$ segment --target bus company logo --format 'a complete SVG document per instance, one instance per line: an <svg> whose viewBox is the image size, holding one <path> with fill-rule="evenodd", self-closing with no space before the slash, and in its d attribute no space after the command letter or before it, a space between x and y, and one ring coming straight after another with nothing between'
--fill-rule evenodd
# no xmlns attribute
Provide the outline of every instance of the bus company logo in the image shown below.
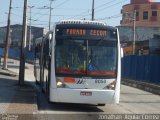
<svg viewBox="0 0 160 120"><path fill-rule="evenodd" d="M76 84L85 84L86 82L87 81L83 79L79 79Z"/></svg>

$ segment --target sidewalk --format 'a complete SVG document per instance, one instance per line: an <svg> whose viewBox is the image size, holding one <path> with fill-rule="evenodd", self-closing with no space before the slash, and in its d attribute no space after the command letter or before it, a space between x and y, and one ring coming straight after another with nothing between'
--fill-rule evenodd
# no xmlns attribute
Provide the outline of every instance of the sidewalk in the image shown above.
<svg viewBox="0 0 160 120"><path fill-rule="evenodd" d="M19 61L11 59L9 59L8 62L8 70L4 70L0 68L0 114L34 114L38 111L37 102L36 90L34 87L34 82L35 82L33 74L33 65L29 64L26 64L27 68L26 66L25 75L26 73L25 80L25 85L21 87L18 84L18 79L19 65ZM1 66L2 68L2 64L1 62Z"/></svg>
<svg viewBox="0 0 160 120"><path fill-rule="evenodd" d="M122 84L133 87L146 91L159 95L160 95L160 86L158 85L145 82L133 80L130 79L122 78Z"/></svg>

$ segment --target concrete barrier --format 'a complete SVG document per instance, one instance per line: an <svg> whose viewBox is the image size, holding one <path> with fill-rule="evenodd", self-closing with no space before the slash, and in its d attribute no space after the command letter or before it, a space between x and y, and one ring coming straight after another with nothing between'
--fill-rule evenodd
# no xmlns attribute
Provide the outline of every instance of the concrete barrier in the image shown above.
<svg viewBox="0 0 160 120"><path fill-rule="evenodd" d="M137 88L150 92L156 94L160 95L160 86L158 85L153 84L139 81L132 80L124 78L122 78L122 84Z"/></svg>

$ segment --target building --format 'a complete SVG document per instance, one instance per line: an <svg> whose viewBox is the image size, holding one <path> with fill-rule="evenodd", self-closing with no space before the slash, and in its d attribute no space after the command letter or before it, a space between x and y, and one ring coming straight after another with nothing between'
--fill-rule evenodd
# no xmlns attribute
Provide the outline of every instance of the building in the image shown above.
<svg viewBox="0 0 160 120"><path fill-rule="evenodd" d="M131 4L124 5L121 11L122 15L123 14L121 22L122 27L123 26L133 26L132 19L133 21L134 11L135 13L136 26L147 27L160 27L160 2L155 2L152 0L131 0L130 3Z"/></svg>
<svg viewBox="0 0 160 120"><path fill-rule="evenodd" d="M12 47L17 47L21 46L22 34L22 25L15 24L17 25L11 25L10 38L11 36L10 45ZM47 30L43 28L31 26L32 36L32 44L34 40L38 38L43 36L43 35L47 33L48 30ZM0 27L0 47L4 47L5 42L6 38L6 34L7 28L6 26L4 27ZM27 40L26 44L28 47L29 41L29 28L27 31Z"/></svg>
<svg viewBox="0 0 160 120"><path fill-rule="evenodd" d="M159 54L160 54L160 35L154 35L154 37L153 38L149 40L149 44L150 52L149 50L150 54L156 54L154 53Z"/></svg>
<svg viewBox="0 0 160 120"><path fill-rule="evenodd" d="M160 35L160 27L142 27L136 26L135 35L136 41L142 41L146 40L151 39L153 38L155 34ZM131 26L132 27L128 26L118 26L120 33L121 42L129 41L133 41L133 27Z"/></svg>
<svg viewBox="0 0 160 120"><path fill-rule="evenodd" d="M121 25L119 26L118 26L120 33L120 35L121 43L125 44L123 45L124 47L125 53L130 54L132 54L133 46L134 27L133 24L135 21L135 37L136 49L135 53L138 53L138 51L143 49L143 51L147 51L144 53L152 53L148 51L153 48L152 44L153 46L152 42L155 42L155 36L155 35L159 36L160 34L160 3L152 0L131 0L129 4L124 5L121 11L122 15ZM156 40L157 44L158 42L158 40ZM160 39L158 38L156 38L156 39ZM157 47L156 49L158 49ZM159 41L160 43L160 40Z"/></svg>

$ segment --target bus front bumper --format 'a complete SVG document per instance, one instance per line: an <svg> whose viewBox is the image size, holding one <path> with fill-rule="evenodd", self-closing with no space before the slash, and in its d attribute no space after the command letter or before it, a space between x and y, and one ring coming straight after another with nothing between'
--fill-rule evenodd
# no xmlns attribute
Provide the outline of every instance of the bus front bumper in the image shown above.
<svg viewBox="0 0 160 120"><path fill-rule="evenodd" d="M69 103L73 103L90 104L114 104L115 98L114 99L115 95L115 91L113 90L104 90L88 89L74 89L62 88L52 89L51 87L50 92L50 101L52 102Z"/></svg>

